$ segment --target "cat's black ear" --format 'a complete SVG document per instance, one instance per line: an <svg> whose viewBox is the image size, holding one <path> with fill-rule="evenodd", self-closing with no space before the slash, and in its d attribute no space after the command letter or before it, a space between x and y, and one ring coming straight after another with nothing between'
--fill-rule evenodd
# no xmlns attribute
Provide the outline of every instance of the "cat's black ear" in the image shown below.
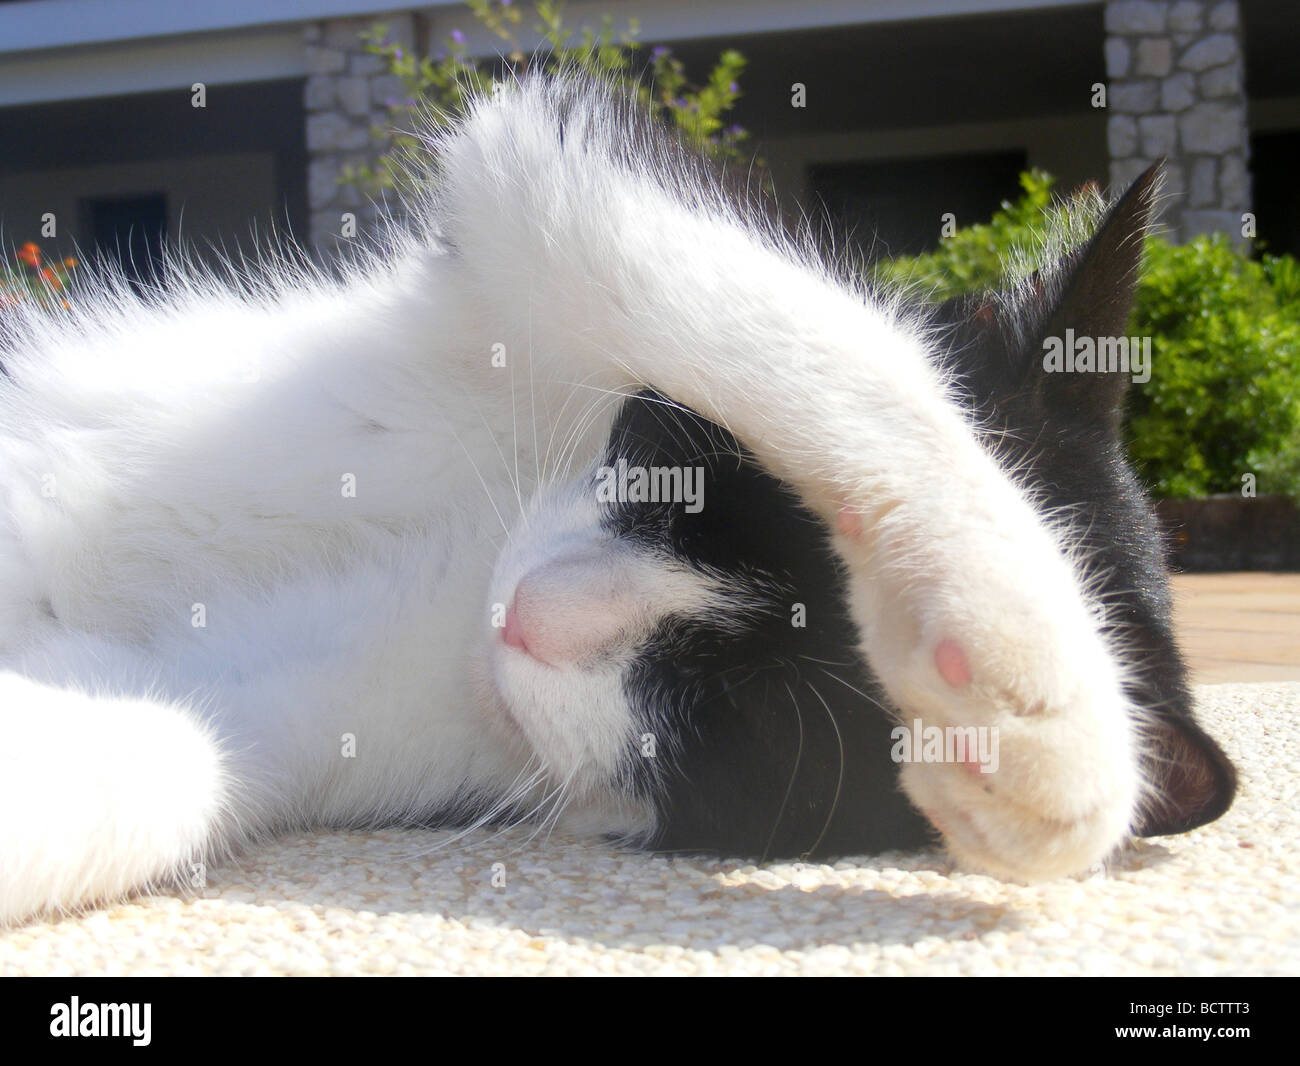
<svg viewBox="0 0 1300 1066"><path fill-rule="evenodd" d="M1213 821L1223 814L1231 804L1236 790L1236 772L1225 753L1189 716L1160 718L1145 729L1147 748L1143 769L1154 786L1153 793L1145 802L1135 830L1138 836L1147 837L1182 833Z"/></svg>
<svg viewBox="0 0 1300 1066"><path fill-rule="evenodd" d="M1163 172L1163 161L1146 170L1106 213L1090 241L1067 257L1057 268L1029 281L1037 306L1038 327L1029 331L1028 364L1039 371L1036 389L1040 404L1046 409L1066 416L1100 421L1112 429L1118 428L1123 400L1136 363L1126 363L1115 369L1068 370L1048 356L1082 353L1090 346L1099 365L1104 344L1109 351L1122 350L1136 360L1141 353L1141 339L1126 337L1146 237L1151 227L1153 211ZM1135 343L1140 351L1129 351Z"/></svg>
<svg viewBox="0 0 1300 1066"><path fill-rule="evenodd" d="M1159 161L1143 173L1105 215L1090 241L1072 255L1064 271L1055 308L1047 327L1084 329L1097 335L1118 336L1123 334L1127 325L1143 250L1143 241L1150 228L1153 209L1161 178L1163 163Z"/></svg>
<svg viewBox="0 0 1300 1066"><path fill-rule="evenodd" d="M1121 408L1130 373L1056 371L1045 357L1051 347L1092 340L1095 354L1097 338L1124 338L1136 287L1142 253L1162 175L1162 162L1149 168L1105 214L1090 241L1028 277L1013 292L957 296L934 307L933 320L944 338L939 355L967 386L976 404L1000 407L1028 394L1037 420L1048 418L1061 425L1086 425L1117 433Z"/></svg>

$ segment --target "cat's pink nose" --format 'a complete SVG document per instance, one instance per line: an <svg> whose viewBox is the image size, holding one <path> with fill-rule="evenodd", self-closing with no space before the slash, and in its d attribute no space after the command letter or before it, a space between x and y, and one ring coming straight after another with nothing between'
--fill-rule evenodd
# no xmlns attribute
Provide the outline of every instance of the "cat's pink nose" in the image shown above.
<svg viewBox="0 0 1300 1066"><path fill-rule="evenodd" d="M506 645L527 653L529 651L520 619L513 600L506 611L505 624L503 631L503 640Z"/></svg>
<svg viewBox="0 0 1300 1066"><path fill-rule="evenodd" d="M610 559L597 551L553 560L533 569L520 580L505 615L501 641L508 647L523 652L538 663L557 668L597 655L626 635L635 606L618 582Z"/></svg>

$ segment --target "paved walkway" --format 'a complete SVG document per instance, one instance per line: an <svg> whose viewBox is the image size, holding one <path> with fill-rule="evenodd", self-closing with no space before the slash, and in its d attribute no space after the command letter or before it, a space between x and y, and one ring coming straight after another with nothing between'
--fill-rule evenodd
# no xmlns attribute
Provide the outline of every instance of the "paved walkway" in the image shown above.
<svg viewBox="0 0 1300 1066"><path fill-rule="evenodd" d="M1176 623L1182 647L1191 668L1194 683L1300 681L1300 574L1248 573L1178 575L1173 578Z"/></svg>

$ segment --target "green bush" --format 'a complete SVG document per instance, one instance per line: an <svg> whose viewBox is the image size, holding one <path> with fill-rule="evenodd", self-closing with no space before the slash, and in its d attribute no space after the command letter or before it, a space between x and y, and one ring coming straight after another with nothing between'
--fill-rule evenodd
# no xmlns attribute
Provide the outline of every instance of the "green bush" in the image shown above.
<svg viewBox="0 0 1300 1066"><path fill-rule="evenodd" d="M1138 287L1131 332L1152 337L1153 365L1151 379L1131 395L1128 421L1130 454L1138 469L1161 496L1193 496L1241 490L1243 473L1256 473L1259 490L1300 494L1296 460L1300 421L1300 304L1275 283L1275 278L1295 272L1296 262L1288 257L1255 262L1242 254L1221 234L1177 247L1159 239L1148 241L1144 273Z"/></svg>
<svg viewBox="0 0 1300 1066"><path fill-rule="evenodd" d="M464 34L453 30L440 53L422 58L389 41L387 28L380 23L361 35L369 52L384 57L390 73L400 78L405 96L388 101L388 123L371 131L382 150L377 164L346 167L342 179L374 196L402 184L410 174L417 174L421 142L411 131L428 122L449 122L463 113L471 97L491 90L495 76L519 76L531 69L577 68L629 88L649 111L678 130L687 142L719 159L748 162L742 149L749 133L725 119L740 96L739 82L747 61L737 50L722 51L702 83L691 82L682 63L668 47L658 46L643 55L634 18L619 31L608 14L597 29L586 25L575 32L564 25L564 0L534 0L530 21L543 46L530 54L519 39L526 17L522 5L505 0L465 0L470 14L501 40L502 63L489 63L469 56Z"/></svg>
<svg viewBox="0 0 1300 1066"><path fill-rule="evenodd" d="M957 229L934 253L882 261L873 268L877 277L921 290L936 300L994 289L1018 272L1031 270L1058 250L1062 241L1085 238L1089 221L1103 205L1095 187L1086 187L1068 204L1053 197L1054 177L1037 169L1020 174L1021 196L1016 201L1004 201L988 222Z"/></svg>
<svg viewBox="0 0 1300 1066"><path fill-rule="evenodd" d="M1142 478L1158 497L1183 497L1242 491L1243 474L1254 473L1259 493L1276 492L1300 497L1300 263L1288 256L1249 258L1221 234L1177 246L1157 237L1148 239L1128 334L1152 339L1153 363L1151 379L1130 389L1125 429L1129 455ZM1015 203L1005 203L988 223L961 229L933 253L880 265L880 276L921 286L938 298L995 288L1009 273L1029 269L1056 250L1048 234L1079 234L1090 225L1100 201L1090 187L1071 205L1052 200L1052 178L1038 171L1022 175L1023 196Z"/></svg>

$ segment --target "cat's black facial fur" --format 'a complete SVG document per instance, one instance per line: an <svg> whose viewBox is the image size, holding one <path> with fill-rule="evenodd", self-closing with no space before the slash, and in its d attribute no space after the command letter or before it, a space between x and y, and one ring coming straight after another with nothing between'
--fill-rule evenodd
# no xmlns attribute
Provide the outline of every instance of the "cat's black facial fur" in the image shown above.
<svg viewBox="0 0 1300 1066"><path fill-rule="evenodd" d="M659 849L760 856L833 855L922 845L934 833L901 792L890 754L892 725L880 689L855 648L855 630L844 603L843 580L825 528L780 482L763 472L728 432L650 393L626 403L611 434L608 463L621 456L637 466L704 469L703 508L693 515L679 504L624 504L611 510L607 528L657 552L720 576L744 597L712 621L668 620L642 652L624 683L630 702L640 717L636 732L652 736L655 755L633 755L630 786L658 807L660 830L652 845Z"/></svg>
<svg viewBox="0 0 1300 1066"><path fill-rule="evenodd" d="M745 591L745 602L711 620L669 620L642 651L624 686L654 753L630 758L627 785L656 805L659 828L652 847L759 857L823 857L917 847L934 832L904 796L890 755L892 719L880 687L860 653L827 529L782 484L762 471L730 434L651 393L626 402L611 436L607 462L704 469L704 507L694 515L678 504L623 504L612 509L606 521L612 532L721 577ZM1129 694L1156 736L1144 770L1158 785L1160 804L1143 812L1137 830L1145 836L1184 831L1217 818L1230 804L1236 783L1233 768L1218 746L1195 724L1186 672L1173 636L1170 597L1156 520L1123 457L1117 429L1125 384L1109 374L1048 374L1042 367L1042 340L1072 327L1078 335L1123 336L1156 175L1153 171L1139 181L1103 223L1093 241L1040 283L1030 302L954 301L937 312L947 329L939 356L957 373L965 399L992 431L988 445L1011 462L1050 509L1065 508L1110 608L1109 619L1138 674Z"/></svg>

